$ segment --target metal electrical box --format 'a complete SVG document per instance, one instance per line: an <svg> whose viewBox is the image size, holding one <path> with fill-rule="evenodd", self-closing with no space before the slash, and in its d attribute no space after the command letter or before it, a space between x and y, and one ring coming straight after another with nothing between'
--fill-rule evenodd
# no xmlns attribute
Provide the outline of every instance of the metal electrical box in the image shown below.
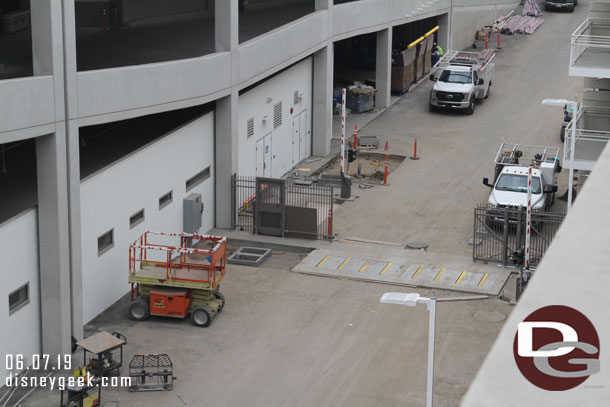
<svg viewBox="0 0 610 407"><path fill-rule="evenodd" d="M188 233L195 233L202 227L202 217L204 209L204 205L202 201L202 195L197 193L193 193L184 198L183 203L183 232Z"/></svg>

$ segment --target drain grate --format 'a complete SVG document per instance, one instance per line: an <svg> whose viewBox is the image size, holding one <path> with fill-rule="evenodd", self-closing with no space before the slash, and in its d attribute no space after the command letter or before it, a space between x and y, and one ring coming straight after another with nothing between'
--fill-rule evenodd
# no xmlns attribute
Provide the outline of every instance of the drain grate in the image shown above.
<svg viewBox="0 0 610 407"><path fill-rule="evenodd" d="M272 251L271 249L252 247L243 246L241 247L227 259L227 263L232 264L251 266L258 267L267 257L271 255Z"/></svg>

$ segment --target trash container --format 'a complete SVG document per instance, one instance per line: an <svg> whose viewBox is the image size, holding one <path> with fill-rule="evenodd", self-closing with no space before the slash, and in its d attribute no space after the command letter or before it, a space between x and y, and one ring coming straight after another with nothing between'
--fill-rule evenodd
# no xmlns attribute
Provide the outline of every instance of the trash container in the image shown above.
<svg viewBox="0 0 610 407"><path fill-rule="evenodd" d="M344 199L349 199L351 196L351 187L352 181L350 176L349 175L341 174L341 198Z"/></svg>

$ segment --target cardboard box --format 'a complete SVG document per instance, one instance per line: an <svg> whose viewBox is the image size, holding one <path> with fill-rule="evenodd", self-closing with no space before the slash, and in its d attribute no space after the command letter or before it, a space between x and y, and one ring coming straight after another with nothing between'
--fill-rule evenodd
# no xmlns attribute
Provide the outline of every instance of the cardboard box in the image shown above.
<svg viewBox="0 0 610 407"><path fill-rule="evenodd" d="M479 30L478 32L477 30L476 39L479 40L480 40L484 41L487 37L488 33L488 30Z"/></svg>
<svg viewBox="0 0 610 407"><path fill-rule="evenodd" d="M430 49L425 53L424 66L424 74L428 74L430 72L432 63L432 49Z"/></svg>
<svg viewBox="0 0 610 407"><path fill-rule="evenodd" d="M415 69L415 78L416 80L420 78L424 75L424 55L421 55L417 57Z"/></svg>
<svg viewBox="0 0 610 407"><path fill-rule="evenodd" d="M392 67L391 86L391 91L402 92L410 86L414 79L414 63L412 63L405 67L396 66Z"/></svg>
<svg viewBox="0 0 610 407"><path fill-rule="evenodd" d="M415 47L408 49L404 50L401 54L401 59L400 64L401 62L402 67L406 67L409 65L411 65L416 58L416 48Z"/></svg>

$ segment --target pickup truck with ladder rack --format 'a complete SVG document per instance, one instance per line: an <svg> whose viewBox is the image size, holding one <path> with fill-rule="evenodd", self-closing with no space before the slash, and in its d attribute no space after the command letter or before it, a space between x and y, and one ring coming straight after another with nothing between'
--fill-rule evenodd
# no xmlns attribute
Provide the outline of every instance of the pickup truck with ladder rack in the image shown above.
<svg viewBox="0 0 610 407"><path fill-rule="evenodd" d="M494 161L495 167L494 182L490 183L488 178L483 178L483 184L493 190L488 198L490 221L503 221L502 211L498 211L497 208L527 206L528 177L529 167L532 167L532 192L531 205L533 210L549 210L554 201L557 188L556 174L561 171L559 156L559 147L550 147L502 143L497 153Z"/></svg>
<svg viewBox="0 0 610 407"><path fill-rule="evenodd" d="M467 114L473 114L476 101L488 97L490 93L494 71L494 65L492 61L495 56L494 50L483 50L482 52L448 51L433 67L429 80L436 81L430 93L429 110L434 111L439 108L465 110Z"/></svg>

